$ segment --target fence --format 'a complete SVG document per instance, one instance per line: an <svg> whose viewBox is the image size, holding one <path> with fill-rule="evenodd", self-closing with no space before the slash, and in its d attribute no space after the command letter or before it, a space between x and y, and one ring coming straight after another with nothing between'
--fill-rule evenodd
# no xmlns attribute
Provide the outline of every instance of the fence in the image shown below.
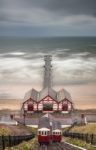
<svg viewBox="0 0 96 150"><path fill-rule="evenodd" d="M94 134L85 134L81 133L83 134L79 133L65 132L62 134L66 137L76 138L80 139L84 141L86 141L86 143L89 143L93 145L96 145L96 135Z"/></svg>
<svg viewBox="0 0 96 150"><path fill-rule="evenodd" d="M27 141L33 138L34 138L34 134L30 135L26 135L20 136L0 136L0 150L5 150L6 147L9 147L14 146L22 142L23 141Z"/></svg>

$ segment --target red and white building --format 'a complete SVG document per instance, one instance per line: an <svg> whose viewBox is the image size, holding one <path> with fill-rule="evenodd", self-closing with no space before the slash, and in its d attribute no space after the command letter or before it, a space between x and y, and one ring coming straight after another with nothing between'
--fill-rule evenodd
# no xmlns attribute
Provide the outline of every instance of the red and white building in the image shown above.
<svg viewBox="0 0 96 150"><path fill-rule="evenodd" d="M52 68L51 63L51 58L49 57L52 57L48 55L46 56L45 57L45 67L44 78L44 82L43 89L40 91L39 92L34 89L32 89L25 94L24 101L22 105L22 108L21 108L24 113L42 112L50 112L50 113L52 112L59 111L63 113L67 113L73 110L73 103L70 95L69 92L64 89L62 89L59 91L58 92L52 89L51 86L51 66Z"/></svg>

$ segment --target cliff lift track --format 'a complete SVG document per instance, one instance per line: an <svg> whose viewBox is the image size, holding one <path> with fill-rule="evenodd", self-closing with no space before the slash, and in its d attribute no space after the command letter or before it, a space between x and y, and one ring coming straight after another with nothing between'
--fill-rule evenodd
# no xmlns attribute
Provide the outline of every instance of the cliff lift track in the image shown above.
<svg viewBox="0 0 96 150"><path fill-rule="evenodd" d="M48 145L43 145L39 146L38 150L80 150L80 149L72 146L64 142L60 142L62 143L54 143L50 144L47 146Z"/></svg>

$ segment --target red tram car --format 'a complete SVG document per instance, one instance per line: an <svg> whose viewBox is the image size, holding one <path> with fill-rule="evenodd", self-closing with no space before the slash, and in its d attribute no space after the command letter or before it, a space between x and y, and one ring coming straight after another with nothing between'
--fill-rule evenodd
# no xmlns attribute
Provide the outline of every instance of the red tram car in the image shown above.
<svg viewBox="0 0 96 150"><path fill-rule="evenodd" d="M50 123L49 118L45 117L41 117L43 118L40 118L38 128L38 142L41 144L39 145L44 144L49 144L51 139L50 136L51 138L51 134L50 134L51 132L50 127Z"/></svg>
<svg viewBox="0 0 96 150"><path fill-rule="evenodd" d="M61 126L60 122L55 121L51 121L50 123L50 119L47 117L43 117L41 118L40 118L38 126L38 141L40 145L43 144L49 144L51 141L56 142L61 142L62 137L62 133Z"/></svg>
<svg viewBox="0 0 96 150"><path fill-rule="evenodd" d="M55 121L55 122L52 123L52 141L55 142L61 142L62 137L62 133L61 126L60 122Z"/></svg>

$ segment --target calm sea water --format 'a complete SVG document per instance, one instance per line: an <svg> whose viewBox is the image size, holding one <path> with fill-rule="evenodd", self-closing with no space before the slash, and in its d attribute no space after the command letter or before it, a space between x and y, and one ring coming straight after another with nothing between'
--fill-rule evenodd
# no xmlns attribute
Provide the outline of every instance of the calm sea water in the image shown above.
<svg viewBox="0 0 96 150"><path fill-rule="evenodd" d="M46 53L49 52L49 53L54 52L58 50L66 50L68 54L69 53L76 53L89 52L93 57L96 53L96 37L69 37L47 38L24 38L18 37L20 38L14 37L0 37L0 53L15 52L21 51L29 53L38 52Z"/></svg>

